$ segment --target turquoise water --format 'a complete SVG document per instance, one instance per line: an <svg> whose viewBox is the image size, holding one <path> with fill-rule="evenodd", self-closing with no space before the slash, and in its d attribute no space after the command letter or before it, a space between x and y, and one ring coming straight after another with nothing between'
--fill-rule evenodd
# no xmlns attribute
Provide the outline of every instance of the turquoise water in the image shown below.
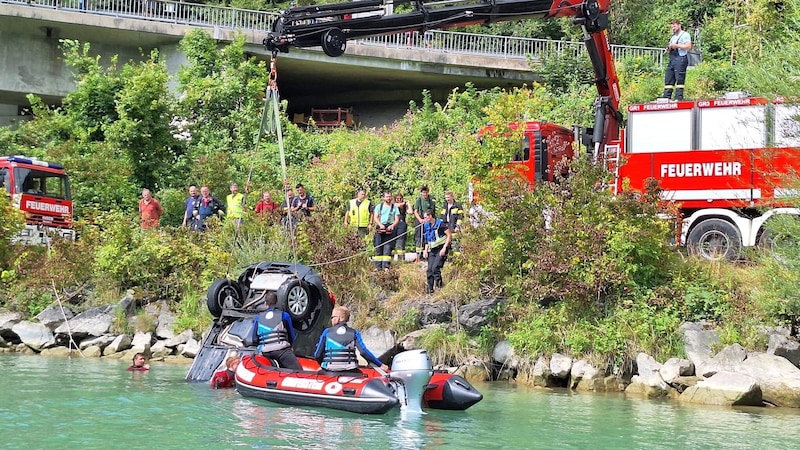
<svg viewBox="0 0 800 450"><path fill-rule="evenodd" d="M277 449L401 449L462 448L473 449L538 448L567 449L666 449L739 448L790 449L800 447L800 410L776 408L721 408L683 405L674 402L626 398L620 394L609 395L536 390L499 383L479 385L485 400L464 412L430 411L422 416L410 416L396 410L382 416L365 416L322 409L288 407L241 397L233 390L211 391L206 384L188 383L182 379L189 367L155 363L148 373L132 373L125 370L129 362L79 358L67 359L1 354L0 365L0 447L19 449L151 449L260 448Z"/></svg>

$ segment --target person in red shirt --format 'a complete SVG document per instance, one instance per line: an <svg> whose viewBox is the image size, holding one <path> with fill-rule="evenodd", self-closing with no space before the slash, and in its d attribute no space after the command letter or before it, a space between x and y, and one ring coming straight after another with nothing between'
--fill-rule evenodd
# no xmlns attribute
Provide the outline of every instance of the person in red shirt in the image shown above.
<svg viewBox="0 0 800 450"><path fill-rule="evenodd" d="M269 217L273 211L278 210L280 206L271 199L271 194L265 191L262 195L262 199L258 202L255 209L255 213L258 217L262 218Z"/></svg>
<svg viewBox="0 0 800 450"><path fill-rule="evenodd" d="M163 213L163 209L158 200L152 197L150 190L146 189L143 189L142 194L142 198L139 202L139 210L141 217L141 225L143 229L151 228L155 228L159 226L159 220Z"/></svg>
<svg viewBox="0 0 800 450"><path fill-rule="evenodd" d="M211 377L210 386L213 389L218 389L231 388L235 387L235 373L239 363L239 356L233 355L226 358L226 369L218 371Z"/></svg>
<svg viewBox="0 0 800 450"><path fill-rule="evenodd" d="M132 359L132 365L128 367L127 371L148 371L150 368L149 364L145 364L145 355L142 353L136 353Z"/></svg>

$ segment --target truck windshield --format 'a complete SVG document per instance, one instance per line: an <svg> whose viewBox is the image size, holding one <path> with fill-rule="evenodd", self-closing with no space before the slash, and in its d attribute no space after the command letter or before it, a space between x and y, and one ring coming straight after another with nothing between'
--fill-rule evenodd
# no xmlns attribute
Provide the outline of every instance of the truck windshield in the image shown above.
<svg viewBox="0 0 800 450"><path fill-rule="evenodd" d="M37 195L68 200L70 199L69 181L66 175L53 173L40 170L23 168L14 168L15 189L17 193L21 193Z"/></svg>

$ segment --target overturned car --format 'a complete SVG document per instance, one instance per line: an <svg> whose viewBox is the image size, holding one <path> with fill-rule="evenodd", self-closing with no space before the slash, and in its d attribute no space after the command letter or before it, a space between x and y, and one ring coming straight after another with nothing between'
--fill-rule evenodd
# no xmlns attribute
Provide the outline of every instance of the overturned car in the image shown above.
<svg viewBox="0 0 800 450"><path fill-rule="evenodd" d="M324 330L330 323L330 317L335 301L334 296L328 291L321 278L314 270L305 265L283 262L263 262L247 267L236 280L225 278L212 283L207 292L207 306L214 319L212 327L203 340L201 348L186 376L187 381L208 381L230 350L237 350L242 355L255 352L256 344L253 340L253 323L255 315L266 309L265 297L268 292L276 292L278 299L278 307L290 314L296 333L294 351L299 356L313 355L317 341Z"/></svg>

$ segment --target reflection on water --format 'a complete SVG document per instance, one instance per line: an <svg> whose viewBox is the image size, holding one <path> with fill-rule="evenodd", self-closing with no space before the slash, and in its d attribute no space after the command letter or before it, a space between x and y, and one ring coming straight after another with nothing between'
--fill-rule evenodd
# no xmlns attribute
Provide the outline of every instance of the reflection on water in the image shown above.
<svg viewBox="0 0 800 450"><path fill-rule="evenodd" d="M129 361L86 359L62 359L0 354L0 369L5 377L0 389L0 448L42 448L121 449L125 448L194 449L246 448L293 449L412 449L473 448L490 449L521 448L629 449L652 448L752 448L756 446L772 449L795 448L800 440L800 410L777 408L717 408L625 397L621 394L596 394L538 390L498 383L477 386L485 400L464 412L428 410L424 415L405 414L397 409L381 416L369 416L331 410L282 406L258 399L243 398L233 390L212 390L204 383L187 383L182 380L188 367L157 364L147 373L126 372Z"/></svg>

